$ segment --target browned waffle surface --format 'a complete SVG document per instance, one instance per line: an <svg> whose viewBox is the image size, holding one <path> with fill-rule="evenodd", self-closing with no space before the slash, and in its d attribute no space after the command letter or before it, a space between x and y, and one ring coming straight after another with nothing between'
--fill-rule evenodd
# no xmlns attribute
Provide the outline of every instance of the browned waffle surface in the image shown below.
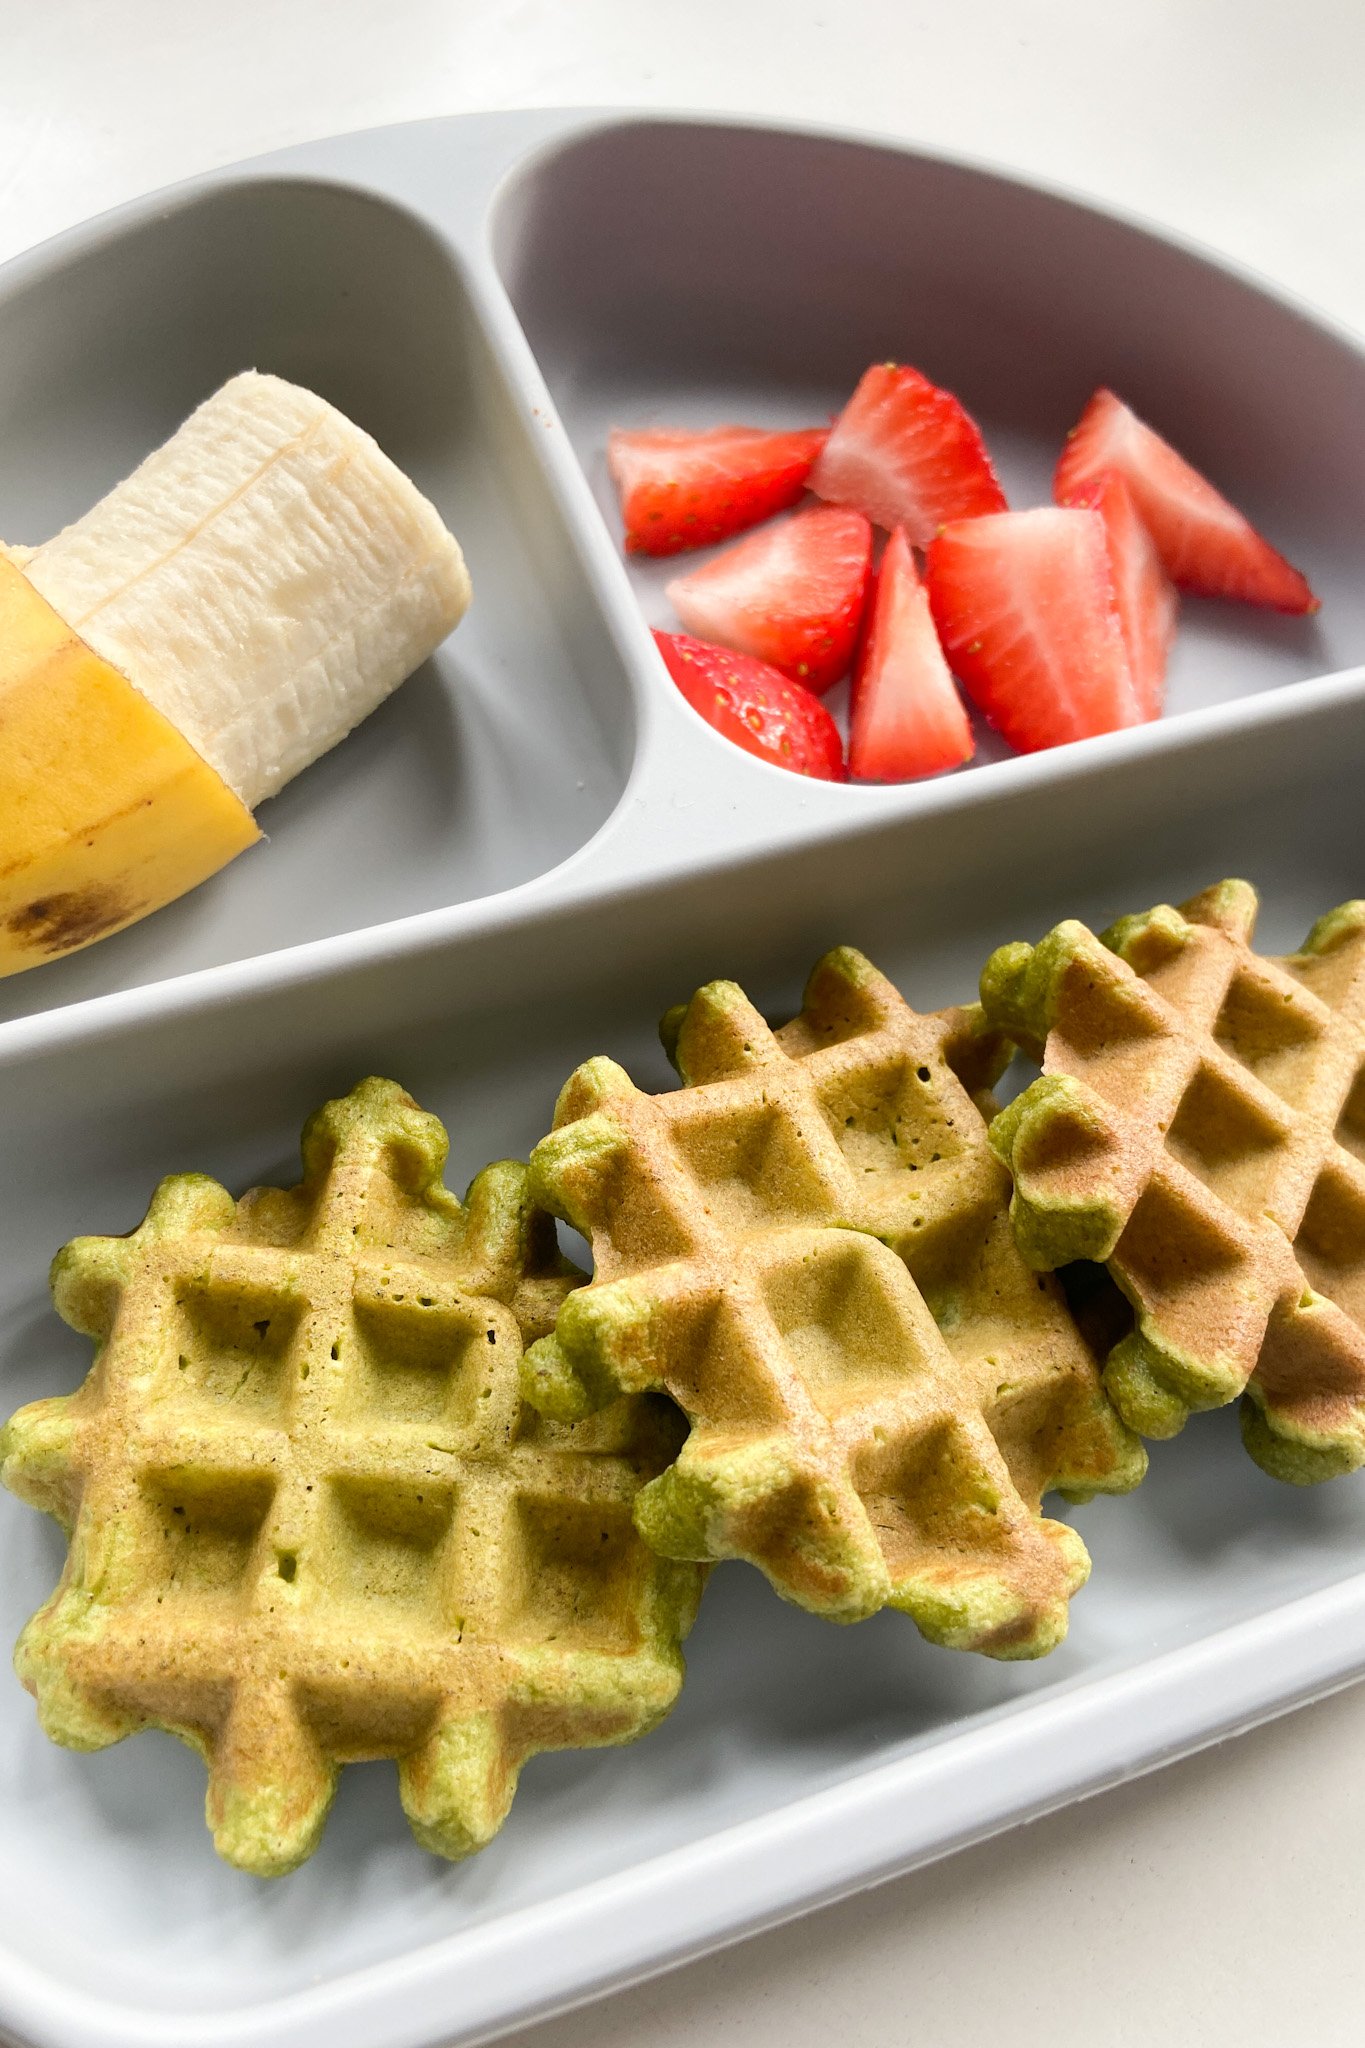
<svg viewBox="0 0 1365 2048"><path fill-rule="evenodd" d="M1125 1490L1142 1475L1143 1453L1113 1412L1058 1292L1023 1266L1007 1228L1008 1187L969 1089L986 1087L1001 1051L971 1012L918 1017L862 956L843 948L816 967L800 1017L776 1034L732 982L710 984L663 1027L685 1087L650 1097L610 1060L590 1060L563 1091L553 1133L531 1157L534 1193L593 1241L595 1281L564 1304L554 1337L531 1348L524 1373L529 1397L561 1418L585 1413L624 1390L665 1389L693 1425L677 1464L641 1494L635 1514L650 1541L670 1556L750 1558L786 1597L835 1619L853 1620L889 1603L906 1610L932 1640L1002 1656L1040 1655L1065 1633L1067 1601L1089 1568L1080 1539L1036 1511L1044 1488Z"/></svg>
<svg viewBox="0 0 1365 2048"><path fill-rule="evenodd" d="M1172 1435L1192 1411L1219 1406L1247 1390L1242 1426L1251 1454L1273 1474L1303 1483L1365 1463L1365 902L1348 903L1318 921L1300 953L1275 960L1252 952L1257 896L1246 882L1225 882L1182 906L1123 920L1099 939L1077 922L1061 924L1036 947L1003 947L989 962L981 987L988 1017L1042 1063L1043 1075L994 1122L991 1137L1015 1176L1014 1223L1023 1253L1039 1269L1081 1258L1104 1260L1134 1309L1134 1329L1111 1351L1105 1379L1125 1416L1148 1436Z"/></svg>
<svg viewBox="0 0 1365 2048"><path fill-rule="evenodd" d="M53 1264L56 1306L100 1348L80 1391L21 1409L0 1439L4 1482L68 1528L71 1552L58 1591L23 1631L16 1662L55 1740L95 1749L146 1726L168 1727L202 1751L209 1765L208 1818L221 1854L259 1875L289 1870L316 1846L342 1762L395 1756L403 1803L422 1843L454 1857L485 1844L507 1814L522 1761L539 1750L625 1741L648 1730L674 1701L701 1574L653 1556L630 1518L638 1487L668 1464L680 1431L662 1404L622 1403L578 1430L550 1425L519 1402L521 1341L548 1328L575 1279L512 1161L485 1169L462 1206L441 1184L446 1133L394 1084L371 1079L315 1116L304 1133L302 1185L232 1197L202 1175L166 1179L131 1237L76 1239Z"/></svg>

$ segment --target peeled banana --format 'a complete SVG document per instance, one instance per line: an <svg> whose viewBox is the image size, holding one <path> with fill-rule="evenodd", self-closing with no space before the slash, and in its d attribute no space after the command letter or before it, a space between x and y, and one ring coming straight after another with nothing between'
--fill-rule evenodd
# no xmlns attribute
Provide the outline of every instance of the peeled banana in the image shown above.
<svg viewBox="0 0 1365 2048"><path fill-rule="evenodd" d="M82 518L39 547L0 549L0 976L16 972L116 931L195 886L259 837L253 809L341 739L427 658L464 615L471 589L461 550L434 508L370 438L320 397L276 377L246 371L223 386L158 450Z"/></svg>

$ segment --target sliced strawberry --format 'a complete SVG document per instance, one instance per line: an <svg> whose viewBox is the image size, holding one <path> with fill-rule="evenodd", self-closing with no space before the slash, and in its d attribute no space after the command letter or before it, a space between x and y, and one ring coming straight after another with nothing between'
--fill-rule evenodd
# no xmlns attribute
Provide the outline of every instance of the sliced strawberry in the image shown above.
<svg viewBox="0 0 1365 2048"><path fill-rule="evenodd" d="M613 429L608 438L608 470L620 493L626 552L662 556L722 541L796 503L828 435L825 429L780 432L737 426L725 426L701 432L662 429L636 432Z"/></svg>
<svg viewBox="0 0 1365 2048"><path fill-rule="evenodd" d="M688 632L765 661L817 693L827 690L850 667L862 612L870 568L872 529L858 512L816 506L748 537L689 575L668 583L667 594Z"/></svg>
<svg viewBox="0 0 1365 2048"><path fill-rule="evenodd" d="M816 697L762 661L688 636L655 631L654 638L672 677L685 698L715 730L750 753L802 775L837 781L847 780L841 739L833 718Z"/></svg>
<svg viewBox="0 0 1365 2048"><path fill-rule="evenodd" d="M1141 718L1122 636L1103 519L1094 509L1044 508L955 522L938 534L926 553L926 578L934 620L951 666L987 719L1016 749L1030 752L1138 722Z"/></svg>
<svg viewBox="0 0 1365 2048"><path fill-rule="evenodd" d="M940 388L911 367L886 362L868 368L839 418L810 477L810 487L821 499L855 508L888 531L903 525L911 543L923 547L944 522L1002 511L1007 505L978 428L953 394Z"/></svg>
<svg viewBox="0 0 1365 2048"><path fill-rule="evenodd" d="M1296 614L1316 612L1320 605L1304 577L1270 546L1226 499L1161 437L1106 388L1097 390L1069 435L1057 467L1053 495L1063 504L1106 469L1115 469L1125 477L1167 572L1180 587L1201 596L1231 598Z"/></svg>
<svg viewBox="0 0 1365 2048"><path fill-rule="evenodd" d="M1146 720L1160 715L1164 700L1166 670L1177 621L1178 598L1123 475L1107 470L1069 496L1067 504L1095 509L1104 521L1117 607L1140 711Z"/></svg>
<svg viewBox="0 0 1365 2048"><path fill-rule="evenodd" d="M897 528L887 545L879 571L852 688L849 757L849 771L855 779L897 781L934 774L970 759L975 749L970 723L944 658L905 530Z"/></svg>

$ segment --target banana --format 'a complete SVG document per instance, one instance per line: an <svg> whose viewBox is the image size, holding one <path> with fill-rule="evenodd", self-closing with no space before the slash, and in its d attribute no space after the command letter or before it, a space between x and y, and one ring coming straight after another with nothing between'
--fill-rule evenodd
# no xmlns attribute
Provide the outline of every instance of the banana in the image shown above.
<svg viewBox="0 0 1365 2048"><path fill-rule="evenodd" d="M195 886L260 836L252 812L359 723L428 656L463 616L471 590L461 550L433 507L368 436L322 399L281 379L251 371L232 378L85 516L37 548L0 547L0 976L19 971L116 931Z"/></svg>

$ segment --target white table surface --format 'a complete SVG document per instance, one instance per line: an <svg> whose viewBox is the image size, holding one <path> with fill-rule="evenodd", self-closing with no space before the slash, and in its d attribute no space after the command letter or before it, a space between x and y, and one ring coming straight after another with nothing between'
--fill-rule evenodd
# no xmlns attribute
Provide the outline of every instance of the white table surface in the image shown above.
<svg viewBox="0 0 1365 2048"><path fill-rule="evenodd" d="M817 0L0 0L0 258L108 206L194 172L307 138L414 117L494 107L588 103L712 107L827 120L995 161L1103 199L1206 241L1365 332L1365 7L1355 0ZM1365 2032L1365 1689L1357 1688L1249 1737L516 2039L532 2048L701 2048L701 2044L956 2048L1004 2036L1016 2048L1074 2040L1197 2048L1357 2045Z"/></svg>

